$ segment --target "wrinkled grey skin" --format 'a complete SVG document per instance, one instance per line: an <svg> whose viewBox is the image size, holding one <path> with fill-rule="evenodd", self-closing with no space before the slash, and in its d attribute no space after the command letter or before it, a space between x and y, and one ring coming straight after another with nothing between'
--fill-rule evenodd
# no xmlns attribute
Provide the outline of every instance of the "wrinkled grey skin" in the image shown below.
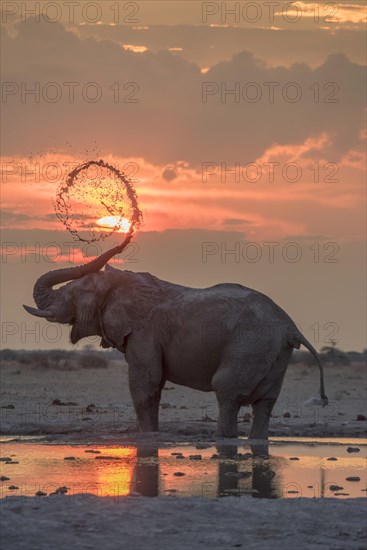
<svg viewBox="0 0 367 550"><path fill-rule="evenodd" d="M106 264L105 271L99 271L117 251L113 249L87 265L50 272L39 278L34 287L34 299L39 309L24 306L29 313L45 318L49 321L72 325L71 342L75 343L87 336L100 335L102 347L114 347L124 353L129 367L129 384L140 431L157 431L159 405L162 389L167 381L204 391L215 391L219 406L217 436L237 437L237 413L241 406L252 404L254 416L250 439L268 439L268 427L271 411L278 396L293 349L305 345L315 357L320 368L321 396L323 403L328 403L324 391L322 367L316 352L299 331L288 315L269 298L258 292L237 284L221 284L205 289L194 289L163 281L149 274L117 270ZM72 281L56 290L51 287L65 281Z"/></svg>

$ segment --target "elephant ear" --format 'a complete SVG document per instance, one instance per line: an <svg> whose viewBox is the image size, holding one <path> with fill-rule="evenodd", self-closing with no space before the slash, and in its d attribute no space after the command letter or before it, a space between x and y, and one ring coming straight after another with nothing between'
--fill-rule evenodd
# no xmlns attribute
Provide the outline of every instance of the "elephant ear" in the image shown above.
<svg viewBox="0 0 367 550"><path fill-rule="evenodd" d="M76 312L75 321L73 324L70 336L71 342L74 344L84 337L94 335L96 334L96 328L98 325L95 318L98 307L95 293L88 291L78 289L77 296L75 300L75 304Z"/></svg>
<svg viewBox="0 0 367 550"><path fill-rule="evenodd" d="M151 319L155 310L162 301L162 292L159 285L154 277L147 273L134 273L126 271L112 270L118 272L114 281L113 290L109 292L104 306L101 312L101 327L103 340L120 349L124 347L124 339L134 331L141 330ZM116 275L110 272L113 277Z"/></svg>

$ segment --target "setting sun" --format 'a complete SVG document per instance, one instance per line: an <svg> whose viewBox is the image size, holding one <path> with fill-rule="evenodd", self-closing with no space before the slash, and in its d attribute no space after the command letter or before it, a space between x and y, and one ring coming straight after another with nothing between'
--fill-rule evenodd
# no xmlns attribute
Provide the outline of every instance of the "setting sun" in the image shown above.
<svg viewBox="0 0 367 550"><path fill-rule="evenodd" d="M118 227L117 232L127 233L129 230L131 225L129 220L127 218L116 216L106 216L97 220L97 224L102 228L113 228Z"/></svg>

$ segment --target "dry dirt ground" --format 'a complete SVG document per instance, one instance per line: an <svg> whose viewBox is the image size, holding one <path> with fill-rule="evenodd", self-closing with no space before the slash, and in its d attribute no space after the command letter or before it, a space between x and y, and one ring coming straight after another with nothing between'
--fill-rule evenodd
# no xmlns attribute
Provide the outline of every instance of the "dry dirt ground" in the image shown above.
<svg viewBox="0 0 367 550"><path fill-rule="evenodd" d="M3 364L1 368L1 431L3 435L10 434L62 436L65 441L78 441L98 437L105 439L126 441L135 436L135 416L128 387L127 366L123 361L111 361L107 369L48 370L26 367L13 362ZM366 416L366 369L361 363L348 366L325 366L326 392L329 398L329 405L323 409L318 403L319 387L317 366L291 365L288 369L281 393L273 411L270 434L278 436L345 437L366 437L367 420L357 420L358 415ZM213 437L218 412L215 394L197 391L167 382L162 394L160 417L160 437L164 439L190 439L194 436L204 438ZM242 408L239 415L239 433L247 435L250 428L251 408Z"/></svg>
<svg viewBox="0 0 367 550"><path fill-rule="evenodd" d="M245 548L262 550L325 549L345 550L366 548L365 520L367 499L255 499L245 496L206 500L200 498L156 497L128 496L117 499L78 495L59 495L57 499L49 497L7 498L1 502L1 547L8 550L96 549L113 550L157 549L168 550ZM128 388L126 364L114 361L105 369L46 370L26 367L13 363L4 364L1 369L1 430L3 435L45 435L50 442L82 443L132 443L142 437L135 433L135 420ZM318 405L318 372L316 367L293 365L289 368L271 423L271 435L323 437L365 437L366 420L357 420L357 415L366 415L366 372L362 365L326 367L326 389L330 405L323 409ZM214 395L176 386L168 382L163 392L160 419L161 432L153 438L163 442L213 441L217 408ZM240 433L247 434L250 427L249 408L240 412Z"/></svg>
<svg viewBox="0 0 367 550"><path fill-rule="evenodd" d="M364 527L366 508L360 498L341 501L334 499L261 500L231 497L219 500L203 501L197 498L158 497L126 497L119 501L110 498L96 499L79 496L70 501L66 495L52 502L49 497L21 504L14 500L5 502L2 507L2 549L9 550L99 549L108 550L207 550L237 548L263 550L315 550L366 550L366 541Z"/></svg>

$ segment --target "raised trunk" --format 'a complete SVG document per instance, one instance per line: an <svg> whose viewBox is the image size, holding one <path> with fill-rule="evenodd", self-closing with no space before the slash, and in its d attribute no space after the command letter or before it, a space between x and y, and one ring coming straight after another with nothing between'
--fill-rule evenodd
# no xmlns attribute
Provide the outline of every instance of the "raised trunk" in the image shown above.
<svg viewBox="0 0 367 550"><path fill-rule="evenodd" d="M33 296L36 304L39 309L47 310L53 302L54 298L54 293L53 286L59 284L79 278L90 273L99 271L112 257L121 252L130 241L133 235L131 230L126 236L122 244L115 247L107 251L89 263L79 266L51 271L41 276L36 282L34 286Z"/></svg>

